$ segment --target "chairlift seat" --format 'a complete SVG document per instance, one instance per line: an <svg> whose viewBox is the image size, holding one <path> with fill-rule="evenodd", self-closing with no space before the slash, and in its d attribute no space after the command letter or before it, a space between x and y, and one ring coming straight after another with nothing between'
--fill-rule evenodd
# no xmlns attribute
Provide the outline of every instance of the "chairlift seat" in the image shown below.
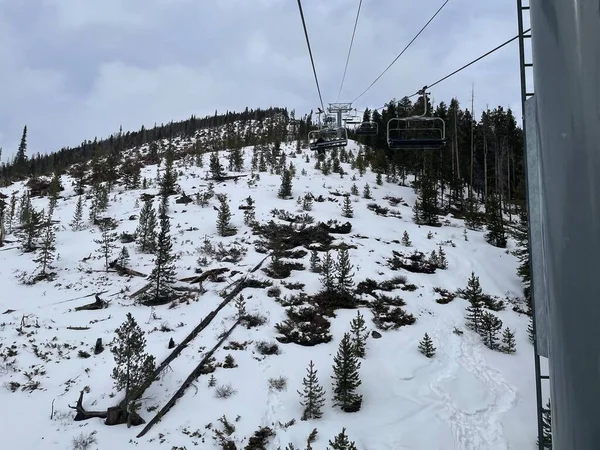
<svg viewBox="0 0 600 450"><path fill-rule="evenodd" d="M412 139L392 138L388 139L388 144L389 148L394 150L411 149L440 149L446 146L446 139Z"/></svg>

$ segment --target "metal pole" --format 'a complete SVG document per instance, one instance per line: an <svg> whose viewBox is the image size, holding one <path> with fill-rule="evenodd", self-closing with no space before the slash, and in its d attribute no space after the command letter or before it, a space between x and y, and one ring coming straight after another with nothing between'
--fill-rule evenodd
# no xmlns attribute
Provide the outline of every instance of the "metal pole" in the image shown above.
<svg viewBox="0 0 600 450"><path fill-rule="evenodd" d="M535 385L536 395L537 424L538 444L538 450L544 450L543 431L543 405L541 379L541 371L536 331L536 325L533 276L531 278L530 287L532 322L532 326L534 357ZM527 91L525 67L525 51L524 40L523 7L522 0L517 0L517 7L519 56L521 94L523 145L525 173L528 173L527 162L526 132L525 113L525 102L527 99ZM530 222L531 221L527 220L529 266L530 274L533 274L531 244L532 246L532 236ZM530 199L527 178L525 176L525 187L527 211L531 210L529 205Z"/></svg>
<svg viewBox="0 0 600 450"><path fill-rule="evenodd" d="M553 447L559 450L598 450L600 446L600 336L600 292L598 256L600 252L600 109L600 6L598 0L530 0L534 71L541 155L542 209L544 220L542 228L544 260L547 275L550 381L552 404L552 427Z"/></svg>

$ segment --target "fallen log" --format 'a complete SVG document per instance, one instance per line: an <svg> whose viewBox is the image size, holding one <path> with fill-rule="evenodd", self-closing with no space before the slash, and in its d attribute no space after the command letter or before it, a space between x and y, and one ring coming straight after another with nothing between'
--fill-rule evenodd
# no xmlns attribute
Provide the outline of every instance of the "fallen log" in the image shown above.
<svg viewBox="0 0 600 450"><path fill-rule="evenodd" d="M90 310L95 310L104 309L108 307L109 303L103 300L96 294L95 299L96 300L92 303L81 306L75 308L75 311Z"/></svg>
<svg viewBox="0 0 600 450"><path fill-rule="evenodd" d="M118 264L118 260L109 263L109 268L114 269L118 274L122 276L124 275L142 277L147 277L147 275L142 273Z"/></svg>
<svg viewBox="0 0 600 450"><path fill-rule="evenodd" d="M93 418L100 418L107 419L108 411L87 411L83 408L82 404L83 400L84 390L81 389L79 397L75 406L68 405L70 409L74 409L78 412L73 420L78 421L87 420Z"/></svg>
<svg viewBox="0 0 600 450"><path fill-rule="evenodd" d="M218 282L218 276L229 271L229 268L214 268L216 269L211 269L202 273L202 274L195 276L185 278L178 280L182 282L187 282L191 284L195 284L200 283L200 284L208 278L211 280L209 281Z"/></svg>
<svg viewBox="0 0 600 450"><path fill-rule="evenodd" d="M67 329L71 330L75 330L79 331L88 330L90 329L90 327L84 326L68 326Z"/></svg>

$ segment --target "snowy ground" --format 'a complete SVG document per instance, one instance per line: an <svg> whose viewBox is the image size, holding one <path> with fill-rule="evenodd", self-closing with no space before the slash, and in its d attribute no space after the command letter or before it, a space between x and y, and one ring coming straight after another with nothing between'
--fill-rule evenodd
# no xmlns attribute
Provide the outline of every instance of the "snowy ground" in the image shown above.
<svg viewBox="0 0 600 450"><path fill-rule="evenodd" d="M14 241L0 250L0 383L2 449L70 449L72 438L95 431L97 443L89 448L109 449L142 448L217 448L207 424L217 429L222 415L237 427L233 436L241 449L258 426L272 426L277 433L269 448L284 449L288 442L303 450L308 434L317 427L319 436L312 449L321 450L344 426L359 450L472 450L533 449L536 429L533 351L526 334L527 318L509 309L496 313L516 333L517 354L509 355L487 349L476 335L464 327L465 300L459 298L446 305L435 303L434 286L452 290L464 287L472 271L479 276L484 292L502 297L520 295L521 287L516 274L516 259L506 251L486 244L482 232L467 231L468 242L464 238L462 221L447 217L448 224L440 228L419 227L412 222L413 189L390 184L375 185L375 174L369 172L355 181L361 193L365 182L371 186L373 201L354 196L354 219L341 218L341 202L315 203L310 213L317 220L349 220L353 227L351 234L334 236L359 248L350 250L355 270L355 282L370 278L383 281L397 275L384 264L394 250L407 251L398 241L406 229L415 249L428 253L443 244L450 266L431 275L403 273L418 289L412 292L398 291L417 323L382 333L382 339L369 339L361 370L363 405L359 413L347 414L331 406L332 362L340 340L356 311L342 310L332 322L333 342L310 347L280 343L281 355L259 356L253 342L275 340L274 324L285 318L285 309L262 289L244 289L248 309L265 315L269 322L255 329L236 328L228 341L252 341L245 350L218 350L215 356L219 363L231 352L238 368L216 370L217 385L230 384L237 392L228 399L217 399L203 375L144 438L135 439L141 428L107 427L100 418L76 423L71 409L81 389L90 388L83 403L88 410L102 410L117 403L123 394L114 391L110 375L114 361L108 348L98 356L79 358L78 350L90 351L99 336L108 344L129 310L147 333L148 349L160 363L170 352L166 347L171 336L178 343L223 300L218 293L230 283L205 283L208 292L186 305L156 307L154 319L149 308L135 305L128 295L145 285L144 279L102 272L103 262L95 252L99 229L91 227L76 233L69 229L76 201L69 178L63 177L64 190L53 217L60 221L57 237L59 279L30 286L19 283L18 274L34 270L31 254L22 254ZM175 204L172 196L170 214L179 278L195 275L197 251L206 235L214 242L243 242L249 253L234 268L241 272L230 281L242 276L265 257L250 244L255 239L237 208L249 194L257 201L257 221L270 220L273 207L299 212L296 201L276 198L281 177L262 172L257 186L249 188L245 180L216 184L215 192L228 194L238 235L220 239L215 232L215 198L208 207ZM201 332L144 395L141 414L148 422L182 383L205 352L217 342L219 334L234 323L236 311L232 302ZM327 196L330 191L350 192L353 171L345 164L346 176L324 176L314 168L314 158L307 164L302 154L292 160L297 171L293 184L294 198L310 192ZM301 422L297 391L311 358L328 395L323 419ZM118 232L133 232L137 226L135 202L143 191L124 191L118 186L111 194L110 215L120 221ZM193 166L182 170L178 183L189 196L206 187L205 170ZM393 207L403 218L377 216L365 206L372 201L387 207L386 195L403 198L408 206ZM67 301L106 289L102 297L112 300L109 308L98 311L73 311L94 298ZM315 273L295 270L287 281L304 283L306 293L316 293L320 285ZM135 244L128 244L133 269L148 274L152 268L152 256L136 253ZM426 359L416 348L426 331L431 336L438 351L433 359ZM38 390L10 392L10 381L26 385L29 379L40 383ZM280 392L268 388L268 378L287 377L287 389ZM156 179L156 165L144 168L144 177ZM370 330L374 329L369 308L363 309ZM36 208L46 207L47 199L34 199ZM250 149L246 149L246 169L250 168ZM352 141L348 147L357 155L358 145ZM455 326L465 331L462 337L452 332ZM7 194L18 189L18 185L1 190ZM162 324L169 325L171 332L158 331ZM145 192L156 193L155 184ZM296 418L294 425L282 425ZM308 269L308 254L303 262ZM88 330L67 329L78 326Z"/></svg>

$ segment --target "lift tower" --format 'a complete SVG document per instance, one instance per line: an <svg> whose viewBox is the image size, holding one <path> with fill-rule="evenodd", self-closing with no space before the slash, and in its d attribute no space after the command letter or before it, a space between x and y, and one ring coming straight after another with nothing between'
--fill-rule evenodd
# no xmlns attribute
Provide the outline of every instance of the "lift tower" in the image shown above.
<svg viewBox="0 0 600 450"><path fill-rule="evenodd" d="M328 112L332 114L336 114L337 120L337 126L338 138L341 139L343 138L343 130L344 126L342 118L342 115L351 111L352 111L352 103L329 103L329 107L327 108Z"/></svg>

